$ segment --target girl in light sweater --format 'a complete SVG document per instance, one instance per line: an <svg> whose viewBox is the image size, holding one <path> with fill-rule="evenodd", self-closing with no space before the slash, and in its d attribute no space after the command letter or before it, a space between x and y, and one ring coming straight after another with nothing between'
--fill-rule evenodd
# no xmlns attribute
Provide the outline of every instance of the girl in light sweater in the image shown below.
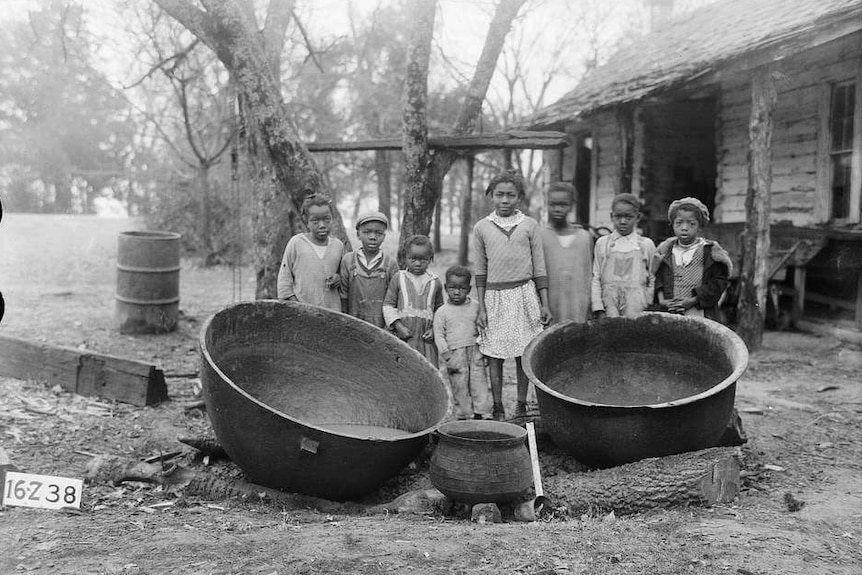
<svg viewBox="0 0 862 575"><path fill-rule="evenodd" d="M517 400L515 416L526 415L526 401L529 382L523 370L521 360L525 347L552 319L548 301L548 283L539 223L516 209L525 192L524 179L515 171L508 171L493 178L485 193L491 197L495 209L490 215L477 222L473 230L475 276L479 308L477 323L481 335L480 352L489 359L491 388L493 400L492 416L497 420L505 419L502 397L503 375L503 361L508 358L515 358L517 375Z"/></svg>

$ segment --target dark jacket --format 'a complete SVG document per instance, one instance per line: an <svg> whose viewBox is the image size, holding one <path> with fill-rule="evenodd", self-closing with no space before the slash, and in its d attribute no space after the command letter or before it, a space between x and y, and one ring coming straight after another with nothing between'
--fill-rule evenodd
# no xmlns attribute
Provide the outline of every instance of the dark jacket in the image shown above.
<svg viewBox="0 0 862 575"><path fill-rule="evenodd" d="M704 317L719 321L720 317L717 307L721 296L727 288L732 270L732 262L727 252L716 242L712 240L706 240L703 247L704 265L702 284L699 288L694 288L692 295L697 298L696 307L704 310ZM661 243L657 248L653 261L652 270L656 277L655 284L656 295L660 289L666 294L673 292L674 267L672 249L678 239L672 237Z"/></svg>

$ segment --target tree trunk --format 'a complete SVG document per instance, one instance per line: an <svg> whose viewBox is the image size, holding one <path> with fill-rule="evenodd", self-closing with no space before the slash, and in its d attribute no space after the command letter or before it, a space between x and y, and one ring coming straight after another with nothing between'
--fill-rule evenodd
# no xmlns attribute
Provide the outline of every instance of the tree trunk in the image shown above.
<svg viewBox="0 0 862 575"><path fill-rule="evenodd" d="M54 185L55 190L53 208L53 213L64 214L68 214L72 213L72 193L70 177L62 176L55 180Z"/></svg>
<svg viewBox="0 0 862 575"><path fill-rule="evenodd" d="M442 251L441 229L442 223L442 195L438 197L435 208L433 234L433 239L432 239L436 253Z"/></svg>
<svg viewBox="0 0 862 575"><path fill-rule="evenodd" d="M738 447L715 447L699 451L648 459L607 469L581 473L562 473L546 478L544 482L545 492L554 506L565 506L569 514L577 517L583 513L613 511L617 514L629 514L656 508L664 508L694 505L707 505L732 502L740 490L740 472Z"/></svg>
<svg viewBox="0 0 862 575"><path fill-rule="evenodd" d="M469 262L469 241L472 229L472 213L473 209L472 205L473 185L475 157L471 155L466 158L467 165L466 170L467 175L466 184L462 192L459 252L458 264L466 266Z"/></svg>
<svg viewBox="0 0 862 575"><path fill-rule="evenodd" d="M748 188L746 198L746 218L743 242L743 259L740 280L740 294L738 306L739 325L737 331L751 351L761 347L766 310L766 300L768 288L768 256L770 248L770 201L772 172L771 168L773 123L773 113L777 97L771 68L755 71L752 80L752 102L749 126L749 153Z"/></svg>
<svg viewBox="0 0 862 575"><path fill-rule="evenodd" d="M205 265L212 265L212 257L211 220L211 206L209 174L209 166L205 164L201 164L198 170L198 180L200 195L200 229L199 231L201 244Z"/></svg>
<svg viewBox="0 0 862 575"><path fill-rule="evenodd" d="M505 40L512 23L525 0L502 0L498 5L488 31L482 53L467 91L467 96L461 107L451 135L469 134L473 131ZM410 235L417 234L428 235L431 230L433 210L442 192L443 179L457 156L452 151L437 151L428 163L424 174L405 170L406 182L399 250L400 255ZM410 67L415 65L408 52L408 83L410 79ZM415 13L427 9L420 0ZM422 105L422 125L427 126ZM413 123L417 121L416 110L412 110ZM405 141L405 161L407 161L407 149ZM405 106L405 119L409 109ZM427 151L427 132L425 136ZM433 18L429 25L433 27ZM427 19L423 24L428 25Z"/></svg>
<svg viewBox="0 0 862 575"><path fill-rule="evenodd" d="M402 102L403 109L402 126L403 156L405 180L405 193L398 256L399 262L403 263L405 248L411 235L419 233L426 235L430 232L431 217L436 201L436 197L429 197L425 192L429 176L430 156L427 137L427 82L436 6L436 0L414 0L410 11L415 19L410 36L407 59L408 63Z"/></svg>
<svg viewBox="0 0 862 575"><path fill-rule="evenodd" d="M377 177L378 201L378 210L391 220L391 200L392 196L391 173L391 165L389 159L389 153L385 150L377 150L375 153L375 169Z"/></svg>

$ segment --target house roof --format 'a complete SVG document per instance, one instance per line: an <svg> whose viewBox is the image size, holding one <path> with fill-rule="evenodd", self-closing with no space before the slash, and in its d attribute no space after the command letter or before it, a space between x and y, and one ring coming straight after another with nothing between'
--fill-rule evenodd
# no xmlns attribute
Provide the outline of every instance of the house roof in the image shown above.
<svg viewBox="0 0 862 575"><path fill-rule="evenodd" d="M719 69L730 61L760 51L785 47L798 51L810 45L807 40L823 36L824 31L849 28L847 32L862 29L862 0L720 0L679 17L621 49L581 81L576 88L554 103L540 110L523 124L530 129L545 129L559 127L562 123L605 107L638 100L703 76Z"/></svg>

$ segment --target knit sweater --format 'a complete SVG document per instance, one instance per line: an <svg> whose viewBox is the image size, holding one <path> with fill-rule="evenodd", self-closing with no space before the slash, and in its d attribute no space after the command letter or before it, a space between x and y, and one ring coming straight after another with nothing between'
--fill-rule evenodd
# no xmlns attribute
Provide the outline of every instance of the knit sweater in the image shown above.
<svg viewBox="0 0 862 575"><path fill-rule="evenodd" d="M434 334L434 341L441 356L452 350L476 344L478 332L476 325L476 320L478 313L478 303L468 298L462 305L455 305L448 302L436 311L433 322Z"/></svg>
<svg viewBox="0 0 862 575"><path fill-rule="evenodd" d="M284 252L277 280L277 293L279 299L286 299L295 295L298 301L337 311L341 310L341 302L338 290L327 286L327 278L337 274L345 246L340 240L330 237L322 258L315 252L310 240L303 234L296 234L290 238Z"/></svg>
<svg viewBox="0 0 862 575"><path fill-rule="evenodd" d="M474 270L476 281L476 286L491 289L505 289L519 286L533 279L537 289L548 288L548 280L539 223L534 219L524 215L523 220L508 233L485 217L474 225L473 236Z"/></svg>

